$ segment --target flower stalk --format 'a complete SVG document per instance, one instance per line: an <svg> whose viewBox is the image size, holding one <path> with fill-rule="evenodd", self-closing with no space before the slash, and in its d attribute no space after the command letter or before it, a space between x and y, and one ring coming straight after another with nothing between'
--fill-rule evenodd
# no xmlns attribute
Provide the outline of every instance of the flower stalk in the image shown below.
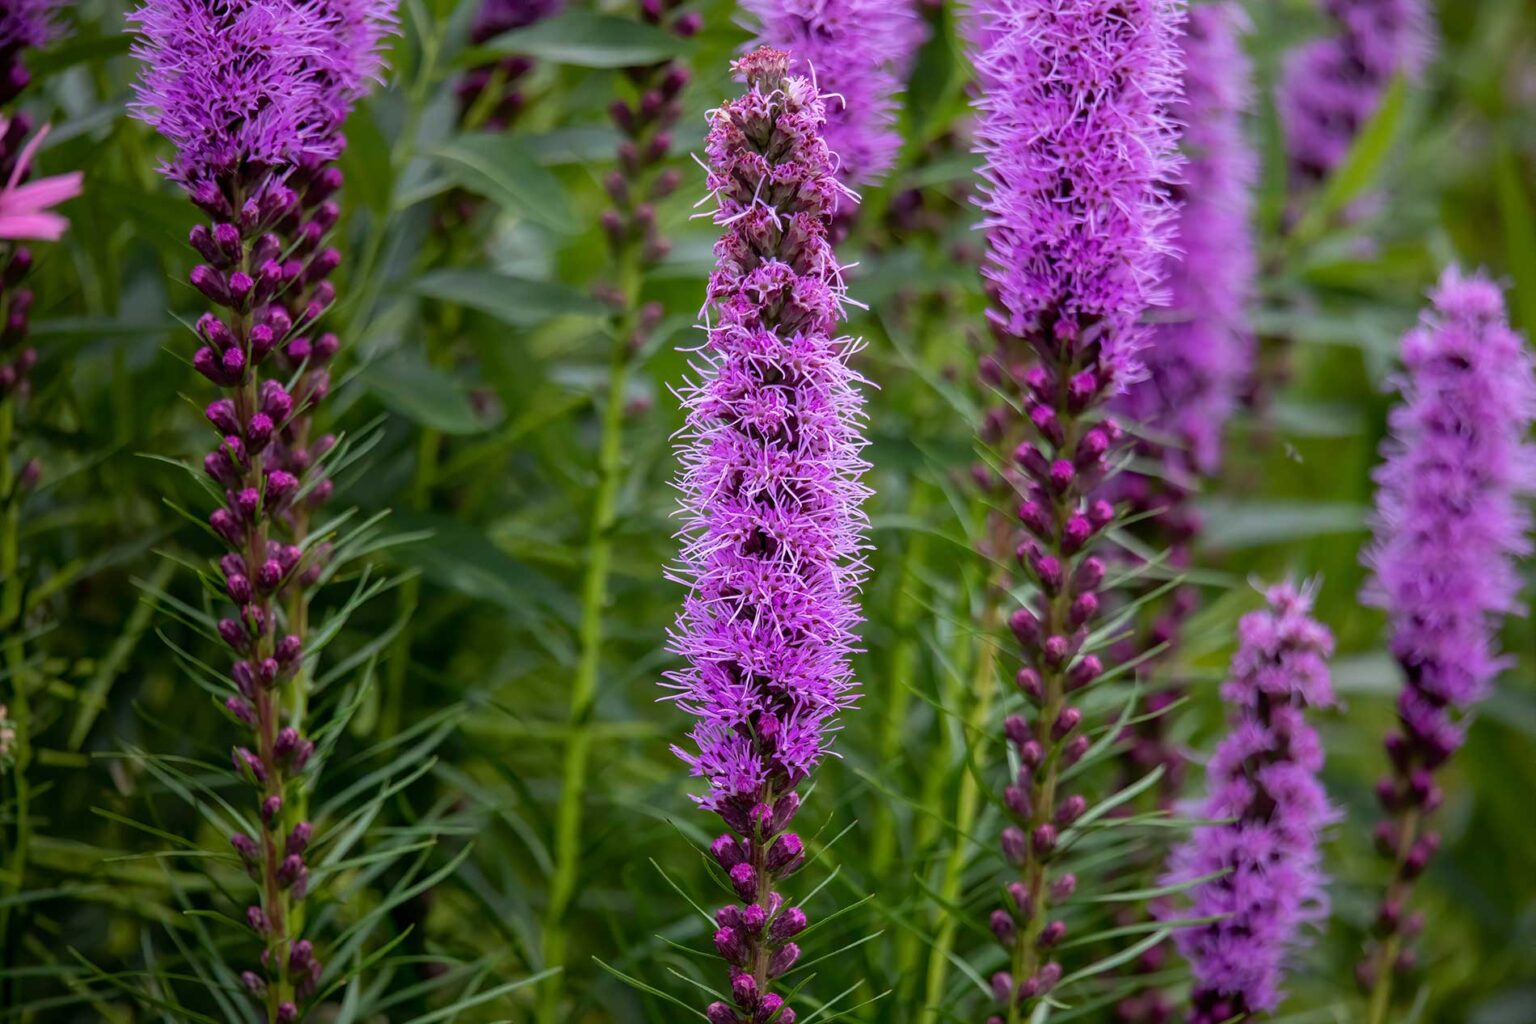
<svg viewBox="0 0 1536 1024"><path fill-rule="evenodd" d="M1194 979L1189 1024L1227 1024L1274 1010L1280 1001L1280 982L1303 925L1327 918L1327 904L1320 846L1321 831L1336 818L1318 778L1324 760L1321 742L1305 712L1334 704L1328 666L1334 643L1328 630L1311 617L1312 594L1284 583L1266 592L1267 608L1247 614L1239 623L1239 646L1221 695L1231 710L1229 730L1207 767L1208 796L1199 816L1218 823L1199 826L1187 844L1173 852L1164 881L1170 885L1195 883L1190 911L1160 908L1164 920L1187 915L1210 922L1177 931L1176 944L1189 962Z"/></svg>
<svg viewBox="0 0 1536 1024"><path fill-rule="evenodd" d="M611 342L597 456L595 489L586 538L587 559L582 577L577 666L571 690L560 799L556 811L553 871L543 925L543 957L546 968L565 965L569 911L579 889L582 822L593 742L592 721L601 671L613 548L623 478L624 442L630 380L637 360L665 313L659 303L641 303L645 272L668 255L671 246L658 225L656 204L673 194L682 180L679 171L666 165L672 146L672 130L681 114L682 93L692 76L679 60L659 64L625 69L638 98L633 102L617 98L610 107L610 117L623 136L616 153L618 165L603 181L612 204L601 217L616 280L599 286L598 292L614 309L609 321ZM696 34L703 23L697 12L677 12L678 3L648 0L640 5L642 20L686 39ZM540 987L539 1020L547 1024L560 1020L564 971L553 974Z"/></svg>
<svg viewBox="0 0 1536 1024"><path fill-rule="evenodd" d="M712 217L723 229L708 290L709 336L694 365L696 381L682 390L688 413L680 447L683 551L672 577L690 587L669 646L686 661L665 683L682 708L697 719L687 748L674 749L710 787L697 801L727 825L709 850L738 900L716 912L715 949L730 964L731 1002L713 1002L705 1012L711 1024L793 1024L798 1014L780 988L801 955L795 939L808 925L807 913L784 893L785 882L806 859L805 843L790 827L802 801L797 791L828 751L837 714L855 699L849 658L859 617L853 595L864 576L862 399L848 361L857 343L834 334L847 297L828 236L837 205L853 198L837 179L824 137L825 103L810 79L789 74L789 54L763 46L732 65L748 91L711 112L707 145L710 192L719 204Z"/></svg>
<svg viewBox="0 0 1536 1024"><path fill-rule="evenodd" d="M307 590L322 574L329 551L308 535L309 511L328 497L331 487L308 436L309 416L330 386L325 367L340 343L318 325L337 294L328 277L341 258L325 241L341 212L332 198L341 179L331 163L346 144L339 129L351 106L379 75L379 48L395 23L389 6L363 0L295 7L254 0L211 7L189 0L152 0L131 15L141 34L133 49L142 66L133 112L177 145L176 157L162 169L210 220L193 228L188 242L202 260L187 279L213 307L197 320L193 368L223 393L204 412L218 439L202 467L224 500L206 522L227 550L216 562L233 613L217 621L217 634L233 654L225 711L247 734L231 755L235 773L254 791L256 835L235 831L229 841L258 891L245 920L263 946L259 967L241 972L242 982L273 1024L297 1021L312 1001L324 968L304 927L310 873L305 855L315 835L306 810L314 742L304 734L308 692Z"/></svg>
<svg viewBox="0 0 1536 1024"><path fill-rule="evenodd" d="M1531 355L1509 324L1500 288L1482 275L1465 276L1454 268L1445 271L1418 326L1404 337L1400 403L1391 413L1373 521L1374 539L1362 558L1373 573L1361 597L1388 612L1391 651L1405 675L1397 706L1400 727L1384 740L1390 771L1377 783L1377 796L1387 815L1375 832L1376 845L1392 874L1375 921L1375 936L1356 972L1368 995L1368 1022L1382 1024L1391 1018L1394 977L1413 971L1417 961L1409 944L1423 926L1422 916L1410 909L1413 885L1435 856L1440 841L1431 818L1445 798L1435 776L1465 740L1463 718L1486 694L1507 660L1498 649L1497 631L1504 616L1523 612L1515 560L1530 553L1530 514L1523 499L1536 491L1536 450L1527 440L1536 411L1536 384Z"/></svg>

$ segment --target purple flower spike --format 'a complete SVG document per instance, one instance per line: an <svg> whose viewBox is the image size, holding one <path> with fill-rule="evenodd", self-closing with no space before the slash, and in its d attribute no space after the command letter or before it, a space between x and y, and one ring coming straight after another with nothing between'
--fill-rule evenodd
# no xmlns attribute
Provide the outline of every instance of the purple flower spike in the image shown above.
<svg viewBox="0 0 1536 1024"><path fill-rule="evenodd" d="M1101 346L1101 373L1116 392L1142 375L1138 355L1147 334L1137 323L1149 306L1167 302L1161 279L1170 244L1171 202L1163 183L1177 178L1176 133L1168 111L1179 93L1178 33L1183 5L1175 0L973 0L971 32L977 43L973 58L985 89L977 131L978 149L985 161L981 204L990 247L985 273L1003 307L993 315L1011 336L1052 335L1051 341L1095 341Z"/></svg>
<svg viewBox="0 0 1536 1024"><path fill-rule="evenodd" d="M812 78L828 102L826 140L838 161L837 173L842 181L854 185L875 183L888 171L902 142L895 128L896 98L904 85L917 50L926 37L926 24L918 17L913 0L744 0L743 6L757 21L757 41L792 53L792 72Z"/></svg>
<svg viewBox="0 0 1536 1024"><path fill-rule="evenodd" d="M1239 647L1221 693L1230 710L1231 731L1220 743L1207 768L1208 796L1200 808L1200 818L1232 820L1197 828L1189 842L1172 853L1165 882L1170 885L1207 877L1191 890L1192 908L1159 907L1163 918L1222 916L1218 921L1177 931L1175 943L1190 963L1195 983L1190 1024L1215 1024L1276 1008L1287 959L1304 924L1325 917L1327 904L1319 845L1321 832L1336 816L1317 777L1323 762L1322 746L1304 711L1333 704L1328 662L1334 644L1330 632L1310 616L1312 594L1284 583L1267 591L1268 608L1246 614L1239 624Z"/></svg>
<svg viewBox="0 0 1536 1024"><path fill-rule="evenodd" d="M1314 183L1327 177L1344 159L1362 127L1375 112L1389 83L1398 73L1416 81L1423 72L1432 51L1431 19L1422 0L1324 0L1323 7L1337 28L1335 34L1301 46L1290 55L1284 70L1277 100L1293 173L1300 183Z"/></svg>
<svg viewBox="0 0 1536 1024"><path fill-rule="evenodd" d="M993 929L1008 950L1008 985L995 988L1009 1022L1024 1021L1060 978L1061 968L1045 961L1065 925L1051 918L1049 901L1076 888L1055 863L1071 851L1068 836L1089 800L1060 786L1062 771L1086 756L1092 724L1070 700L1104 673L1102 661L1084 648L1101 608L1105 566L1099 547L1116 510L1099 496L1124 432L1110 413L1111 400L1144 375L1139 353L1151 336L1143 322L1149 306L1163 298L1160 281L1169 254L1170 194L1180 163L1170 116L1180 96L1178 42L1183 5L1167 0L974 0L966 27L982 92L976 148L984 160L980 201L990 249L984 271L995 306L990 315L998 350L982 364L983 381L1002 396L983 430L984 440L1013 456L1003 478L1017 493L1021 535L999 520L987 541L996 558L1011 550L1031 589L1026 604L1005 615L1025 665L1017 678L1029 714L1007 718L1004 730L1023 770L1003 794L1011 819L1002 833L1002 857L1017 874L1015 908L1000 907L1016 926Z"/></svg>
<svg viewBox="0 0 1536 1024"><path fill-rule="evenodd" d="M1522 613L1516 560L1531 553L1528 496L1536 491L1536 450L1527 440L1536 411L1536 386L1530 353L1508 323L1499 287L1482 275L1466 277L1451 267L1431 294L1432 306L1403 340L1404 371L1397 381L1402 400L1390 416L1391 435L1375 477L1379 486L1373 522L1374 539L1362 559L1373 572L1362 599L1387 610L1392 653L1403 668L1405 684L1399 700L1400 730L1385 739L1391 770L1377 789L1391 820L1383 823L1381 851L1395 872L1383 902L1382 935L1360 972L1382 1004L1372 1012L1385 1013L1404 935L1402 925L1413 879L1424 869L1436 843L1424 820L1443 799L1433 774L1463 742L1461 715L1484 696L1507 661L1498 650L1497 634L1503 616Z"/></svg>
<svg viewBox="0 0 1536 1024"><path fill-rule="evenodd" d="M283 168L307 160L328 161L340 151L333 130L335 115L327 83L344 72L336 62L337 43L324 4L295 4L286 0L238 0L214 5L194 0L152 0L129 15L140 34L132 50L142 67L130 108L134 115L152 126L176 146L178 154L162 171L189 192L239 170Z"/></svg>
<svg viewBox="0 0 1536 1024"><path fill-rule="evenodd" d="M764 1020L773 979L791 966L799 949L781 940L804 926L803 917L779 926L785 908L775 885L803 862L803 844L787 829L800 802L794 790L829 751L835 715L855 699L849 656L860 616L853 596L865 575L861 416L860 380L847 363L857 343L837 333L846 294L828 236L833 210L850 195L836 180L834 160L823 138L825 104L811 79L788 74L789 54L761 47L733 65L749 90L712 113L707 141L708 187L718 203L713 220L723 228L708 289L709 331L694 367L698 380L682 390L688 416L679 453L683 548L674 578L690 587L670 645L687 663L664 683L697 723L690 734L692 749L674 749L709 786L697 802L718 814L740 841L725 835L711 847L745 906L721 911L722 925L765 912L776 920L766 933L731 931L724 944L747 967L732 978L739 1010L711 1007L711 1020Z"/></svg>
<svg viewBox="0 0 1536 1024"><path fill-rule="evenodd" d="M308 685L304 660L309 588L322 570L328 543L307 544L308 509L330 491L318 464L331 440L308 438L308 412L330 386L325 363L337 350L335 335L314 332L316 318L336 297L328 276L341 257L321 242L339 216L340 172L327 162L344 148L340 125L381 67L379 48L395 22L391 9L377 0L227 0L212 4L187 0L151 0L130 16L142 33L133 52L143 61L134 112L157 128L179 151L163 169L213 221L193 228L188 241L204 262L190 271L189 282L215 307L198 319L194 368L224 393L206 408L217 437L203 467L223 490L226 505L210 513L209 525L230 549L216 561L236 614L220 619L217 632L239 657L230 668L231 695L225 706L249 734L232 756L236 774L255 791L261 835L232 839L261 892L247 919L264 938L263 972L249 988L274 1020L296 1020L314 996L322 965L300 933L310 874L303 855L311 832L305 818L306 768L317 748L299 732Z"/></svg>

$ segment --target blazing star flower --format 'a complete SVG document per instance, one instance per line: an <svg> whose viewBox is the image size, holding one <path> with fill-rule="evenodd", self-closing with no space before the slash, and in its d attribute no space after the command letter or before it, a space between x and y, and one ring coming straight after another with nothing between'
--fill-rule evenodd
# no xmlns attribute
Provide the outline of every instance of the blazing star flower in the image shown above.
<svg viewBox="0 0 1536 1024"><path fill-rule="evenodd" d="M1327 177L1348 153L1358 133L1375 112L1390 81L1399 73L1414 81L1421 77L1432 51L1430 18L1422 0L1324 0L1323 6L1337 28L1335 34L1298 47L1287 60L1277 99L1293 172L1301 182L1315 182Z"/></svg>
<svg viewBox="0 0 1536 1024"><path fill-rule="evenodd" d="M143 32L133 51L143 62L133 110L177 146L177 156L162 168L213 221L193 228L188 242L203 260L188 277L213 307L198 319L194 369L224 393L205 410L218 439L202 465L225 499L207 521L228 549L217 564L235 613L218 621L217 633L233 653L226 710L248 732L249 744L232 750L234 772L255 791L260 835L233 834L230 844L261 892L245 918L265 947L260 972L246 970L241 979L272 1022L295 1021L316 992L324 967L301 928L309 875L305 854L314 833L305 816L305 771L316 745L301 733L308 637L305 589L314 584L327 556L326 545L307 543L308 512L330 492L318 459L328 442L307 440L309 413L330 387L326 364L339 345L335 335L315 328L336 294L328 278L341 256L323 241L341 213L333 198L341 173L326 162L344 147L340 127L351 105L381 67L377 49L394 21L390 9L374 1L297 3L292 0L151 0L129 17Z"/></svg>
<svg viewBox="0 0 1536 1024"><path fill-rule="evenodd" d="M1077 884L1070 873L1045 880L1060 836L1087 807L1086 798L1058 787L1059 773L1089 750L1083 712L1068 701L1071 693L1094 682L1104 670L1100 658L1081 649L1099 608L1105 565L1094 549L1116 510L1097 495L1122 430L1108 413L1109 400L1144 374L1138 355L1148 336L1143 316L1163 295L1160 282L1169 252L1170 202L1166 183L1176 179L1179 161L1169 115L1179 97L1178 33L1183 7L1168 0L974 0L966 29L982 90L976 148L983 159L981 204L990 248L984 272L999 307L991 311L1000 351L982 362L982 378L1008 398L983 429L983 439L999 442L1023 434L1007 479L1022 496L1017 516L1028 532L1015 552L1036 593L1008 619L1025 660L1015 679L1034 716L1008 715L1004 729L1022 767L1003 794L1012 819L1000 838L1003 856L1019 873L1004 904L991 913L992 931L1009 951L1009 968L993 974L992 989L1008 1020L1019 1021L1062 978L1062 966L1047 959L1067 926L1050 918L1048 903ZM1025 423L1010 422L1012 408L1024 409Z"/></svg>
<svg viewBox="0 0 1536 1024"><path fill-rule="evenodd" d="M733 1007L719 1001L708 1008L711 1024L796 1018L772 984L800 955L792 937L806 926L804 911L787 905L775 887L804 860L803 842L788 829L800 802L795 791L828 752L836 714L855 698L849 656L860 614L853 598L864 573L861 397L848 360L856 345L836 332L846 294L827 235L833 210L849 196L834 176L835 163L823 137L825 102L810 79L788 74L789 54L761 47L733 65L749 91L712 112L706 149L715 222L724 228L707 292L712 321L695 370L698 380L683 391L688 413L680 455L684 544L675 578L690 586L670 646L687 664L667 677L673 700L698 720L679 756L709 785L697 802L720 815L729 830L710 847L743 903L720 910L715 945L732 966Z"/></svg>
<svg viewBox="0 0 1536 1024"><path fill-rule="evenodd" d="M27 180L33 158L49 131L49 126L44 125L24 144L12 163L9 175L0 194L0 239L12 241L19 240L57 241L68 227L68 219L52 211L52 207L80 195L82 190L83 172L75 171L31 181ZM0 137L7 137L12 123L0 115Z"/></svg>
<svg viewBox="0 0 1536 1024"><path fill-rule="evenodd" d="M1245 615L1239 624L1239 646L1221 695L1231 710L1231 730L1219 745L1207 769L1208 796L1200 809L1201 818L1230 820L1198 827L1189 842L1172 853L1165 883L1178 884L1205 877L1191 892L1192 909L1161 908L1164 918L1221 916L1219 920L1175 932L1176 945L1189 961L1195 982L1190 1024L1215 1024L1276 1008L1286 963L1302 925L1325 917L1327 905L1319 843L1322 830L1336 817L1317 778L1323 762L1322 744L1304 712L1334 703L1327 664L1334 644L1330 632L1311 617L1312 594L1285 583L1267 591L1267 608Z"/></svg>
<svg viewBox="0 0 1536 1024"><path fill-rule="evenodd" d="M335 91L360 73L337 62L343 51L352 52L351 45L337 40L335 19L320 5L287 0L232 0L214 5L198 0L153 0L129 15L140 34L132 50L142 66L130 110L174 144L178 154L162 173L189 191L242 170L256 172L333 159L337 154Z"/></svg>
<svg viewBox="0 0 1536 1024"><path fill-rule="evenodd" d="M1528 496L1536 491L1536 450L1527 440L1536 411L1536 389L1531 354L1508 324L1500 288L1481 275L1466 277L1451 267L1432 293L1432 307L1403 340L1404 371L1397 382L1403 400L1390 416L1391 437L1384 446L1371 544L1362 557L1373 574L1361 597L1389 614L1391 651L1403 669L1405 683L1398 705L1401 729L1385 739L1392 772L1378 783L1378 796L1392 818L1377 830L1377 844L1396 872L1382 907L1378 929L1387 936L1361 971L1368 985L1388 980L1400 937L1415 930L1404 911L1412 880L1423 871L1439 843L1423 821L1443 800L1433 775L1464 741L1460 716L1484 697L1506 661L1497 648L1500 619L1521 611L1516 560L1531 553Z"/></svg>
<svg viewBox="0 0 1536 1024"><path fill-rule="evenodd" d="M877 182L891 166L902 142L895 128L896 102L917 50L926 36L926 28L910 0L744 0L743 7L757 21L757 42L791 52L793 73L812 77L828 102L827 142L837 158L839 179L854 185Z"/></svg>

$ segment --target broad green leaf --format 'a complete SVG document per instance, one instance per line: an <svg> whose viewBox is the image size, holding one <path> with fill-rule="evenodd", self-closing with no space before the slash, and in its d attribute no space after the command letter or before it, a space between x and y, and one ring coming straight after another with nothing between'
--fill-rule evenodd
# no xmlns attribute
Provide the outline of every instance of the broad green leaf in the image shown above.
<svg viewBox="0 0 1536 1024"><path fill-rule="evenodd" d="M483 269L447 269L429 273L416 281L413 289L423 295L477 309L513 326L532 327L559 316L579 316L600 317L607 312L606 307L592 297L560 284L514 277Z"/></svg>
<svg viewBox="0 0 1536 1024"><path fill-rule="evenodd" d="M688 45L677 36L662 29L626 18L580 11L573 11L529 27L508 32L465 54L460 62L471 64L481 63L508 54L526 55L549 62L591 68L621 68L656 64L684 54Z"/></svg>
<svg viewBox="0 0 1536 1024"><path fill-rule="evenodd" d="M434 154L443 171L455 185L482 196L502 207L558 232L573 233L580 229L562 184L537 159L527 146L517 138L501 134L466 134L458 137L438 148Z"/></svg>
<svg viewBox="0 0 1536 1024"><path fill-rule="evenodd" d="M475 411L466 389L448 373L426 364L418 355L401 352L370 364L361 372L360 379L387 407L414 421L446 434L471 434L481 432L485 425Z"/></svg>

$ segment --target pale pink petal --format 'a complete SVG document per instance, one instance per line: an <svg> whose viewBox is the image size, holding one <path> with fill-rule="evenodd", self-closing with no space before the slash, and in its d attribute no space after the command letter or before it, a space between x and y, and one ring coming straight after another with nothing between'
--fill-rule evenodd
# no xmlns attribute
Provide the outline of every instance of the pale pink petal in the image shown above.
<svg viewBox="0 0 1536 1024"><path fill-rule="evenodd" d="M80 195L82 191L83 172L75 171L33 181L5 193L0 199L0 208L7 212L15 213L40 211Z"/></svg>
<svg viewBox="0 0 1536 1024"><path fill-rule="evenodd" d="M68 220L59 214L40 212L23 212L13 213L0 209L0 239L17 240L58 241L68 226Z"/></svg>

